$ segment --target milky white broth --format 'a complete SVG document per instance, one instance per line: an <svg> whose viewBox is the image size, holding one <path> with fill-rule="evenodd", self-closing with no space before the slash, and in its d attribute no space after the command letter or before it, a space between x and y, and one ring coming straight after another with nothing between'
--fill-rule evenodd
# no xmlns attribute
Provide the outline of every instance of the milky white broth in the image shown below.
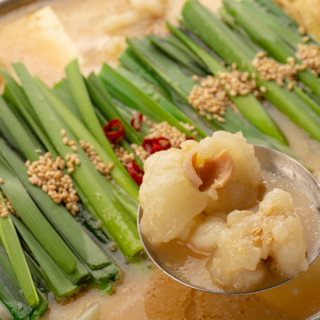
<svg viewBox="0 0 320 320"><path fill-rule="evenodd" d="M63 77L65 64L75 57L79 57L82 70L85 74L93 70L98 71L105 60L114 65L118 56L125 47L125 36L143 36L150 32L163 33L164 17L174 22L179 13L184 0L163 0L163 6L156 12L134 10L133 14L129 16L133 23L112 29L112 24L108 23L116 14L126 14L133 11L128 0L40 0L0 17L0 65L12 70L9 63L16 61L23 61L32 73L36 74L51 85ZM304 319L320 310L320 290L317 285L320 281L320 259L317 259L308 270L295 279L277 288L249 296L234 296L214 295L196 291L181 285L155 269L150 270L148 265L120 265L125 274L120 284L116 286L116 293L110 296L102 294L96 290L88 289L68 301L59 304L53 301L48 312L42 319L59 320L74 320L87 308L97 303L98 311L97 320L135 320L161 320L172 319L177 320L250 319ZM319 144L310 139L288 119L270 106L270 113L288 135L287 137L294 152L311 168L319 175L320 171L320 149ZM48 18L45 23L39 18L25 15L45 5L50 5L58 20L50 20L52 33L44 32ZM203 0L211 9L216 10L221 0ZM33 24L26 26L33 18Z"/></svg>
<svg viewBox="0 0 320 320"><path fill-rule="evenodd" d="M166 269L179 278L195 286L210 290L217 292L224 292L223 288L213 282L207 266L211 255L208 253L197 250L192 247L189 242L185 243L178 239L174 239L169 242L158 245L153 245L149 244L155 254L161 265L166 265ZM299 185L293 185L291 181L282 178L271 172L262 171L262 177L265 188L264 195L276 188L279 188L290 193L296 213L300 219L307 244L307 256L310 263L318 253L319 247L320 221L318 217L318 212L308 197L303 191L299 189ZM266 273L263 279L249 288L250 291L260 290L266 288L271 287L288 279L271 271ZM258 204L253 208L248 209L254 212L258 211Z"/></svg>

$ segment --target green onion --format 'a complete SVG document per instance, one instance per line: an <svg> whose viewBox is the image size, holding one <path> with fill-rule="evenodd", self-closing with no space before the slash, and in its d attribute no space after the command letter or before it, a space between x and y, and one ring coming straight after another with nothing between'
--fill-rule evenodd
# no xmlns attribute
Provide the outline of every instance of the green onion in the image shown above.
<svg viewBox="0 0 320 320"><path fill-rule="evenodd" d="M46 282L49 288L59 297L63 297L68 296L78 290L78 287L72 283L50 256L25 226L19 219L13 217L13 220L16 227L24 240L30 249L35 259L40 266L46 276Z"/></svg>
<svg viewBox="0 0 320 320"><path fill-rule="evenodd" d="M34 136L23 123L23 121L20 117L20 122L18 118L10 108L3 98L0 95L0 109L1 115L5 121L3 125L5 129L15 141L15 143L24 154L36 155L31 159L35 160L35 157L39 156L38 150L44 150L40 143L36 140ZM23 139L17 139L19 138L23 137Z"/></svg>
<svg viewBox="0 0 320 320"><path fill-rule="evenodd" d="M254 125L261 131L266 134L278 140L282 143L286 145L287 141L286 140L274 122L267 113L264 108L252 94L249 94L245 96L238 96L234 97L228 92L229 97L235 104L243 115ZM211 55L205 50L194 42L189 38L181 31L177 28L170 24L167 24L169 30L188 46L194 53L198 55L201 60L205 63L212 73L218 76L218 71L227 72L229 71L224 67Z"/></svg>
<svg viewBox="0 0 320 320"><path fill-rule="evenodd" d="M271 15L275 18L283 25L287 27L293 31L294 32L298 34L299 25L278 6L275 2L268 0L255 0L255 4L260 7L261 7L265 10Z"/></svg>
<svg viewBox="0 0 320 320"><path fill-rule="evenodd" d="M64 238L89 266L94 269L108 264L108 259L105 254L82 229L66 209L60 205L55 204L50 197L39 188L33 185L28 181L28 177L25 165L9 147L0 139L0 152L12 169L16 173L23 184L42 211ZM1 108L1 98L0 101L0 109L2 114L5 115L7 128L12 134L16 136L17 140L23 142L19 145L24 154L25 149L27 154L32 155L32 150L35 150L31 140L27 139L26 131L20 125L19 121L13 122L14 117L10 113L8 108ZM24 137L23 141L19 140L19 136ZM33 158L38 154L34 151L35 155Z"/></svg>
<svg viewBox="0 0 320 320"><path fill-rule="evenodd" d="M188 69L193 73L205 77L206 73L202 67L198 64L197 60L197 56L195 57L189 54L190 51L184 50L180 44L180 48L176 42L174 46L171 40L175 41L173 37L168 37L171 41L165 38L161 38L156 36L150 36L149 38L152 43L169 56L175 59L176 58L179 63Z"/></svg>
<svg viewBox="0 0 320 320"><path fill-rule="evenodd" d="M196 83L193 79L182 72L174 61L170 59L158 50L149 42L145 40L135 40L129 40L130 47L134 47L135 52L146 61L148 65L159 77L163 77L163 80L177 93L181 92L180 97L184 99L184 106L191 108L195 111L191 106L187 104L187 98ZM290 154L290 150L278 141L264 134L244 119L240 117L227 107L227 111L224 117L225 123L220 122L216 120L205 120L209 123L215 128L219 130L224 130L235 133L235 132L242 131L245 137L252 143L274 148ZM114 78L107 83L111 87L115 82ZM124 86L117 85L118 90ZM117 98L121 98L125 91L122 95L118 95ZM166 70L170 70L172 71L166 74ZM114 94L112 90L109 91Z"/></svg>
<svg viewBox="0 0 320 320"><path fill-rule="evenodd" d="M116 198L108 188L104 178L97 171L77 142L77 156L78 155L81 163L72 174L72 176L101 219L108 230L108 236L112 238L127 257L132 257L141 251L142 247L134 220L128 214ZM63 158L71 151L69 147L63 144L60 132L65 129L70 140L76 141L75 137L67 126L54 110L44 94L22 64L13 64L21 82L24 90L32 105L34 111L45 125L45 129L51 141L55 146L59 153Z"/></svg>
<svg viewBox="0 0 320 320"><path fill-rule="evenodd" d="M287 58L294 56L296 55L291 48L269 27L259 15L259 10L256 9L255 6L246 1L223 0L224 5L227 9L234 17L239 24L244 28L249 35L260 47L264 49L276 59L283 63L287 63ZM307 86L311 88L314 93L320 96L320 80L307 69L302 71L298 72L298 78ZM249 15L251 19L247 19Z"/></svg>
<svg viewBox="0 0 320 320"><path fill-rule="evenodd" d="M24 187L8 165L4 161L2 157L0 157L0 175L5 182L1 187L7 198L11 202L17 213L38 240L50 254L56 263L68 273L72 273L76 268L77 263L71 251L62 240L57 233L43 216L36 204L32 200Z"/></svg>
<svg viewBox="0 0 320 320"><path fill-rule="evenodd" d="M149 83L153 85L155 89L163 95L166 96L166 95L170 95L170 93L166 87L159 79L155 77L155 75L149 72L149 70L145 64L138 59L130 48L128 48L122 52L119 58L119 62L134 74L144 79ZM103 70L103 65L102 68L101 73Z"/></svg>
<svg viewBox="0 0 320 320"><path fill-rule="evenodd" d="M248 5L255 11L257 16L265 23L287 43L292 47L297 49L297 45L300 43L303 43L303 36L298 33L298 29L294 30L294 31L290 28L281 22L275 17L268 13L266 11L263 7L262 9L256 2L249 3L248 1L247 5Z"/></svg>
<svg viewBox="0 0 320 320"><path fill-rule="evenodd" d="M38 290L37 291L39 298L39 304L32 312L30 316L30 320L36 320L40 319L43 314L47 311L49 303L48 302L45 298L43 294Z"/></svg>
<svg viewBox="0 0 320 320"><path fill-rule="evenodd" d="M111 175L118 185L124 189L134 200L137 200L138 196L137 186L133 181L130 176L117 157L114 152L110 145L110 150L103 147L86 127L67 107L54 93L50 91L42 81L38 79L35 79L36 83L41 89L43 93L49 101L55 110L66 123L78 141L81 140L92 145L95 149L97 153L103 161L103 162L108 163L113 162L115 166L111 171ZM98 128L101 128L100 123Z"/></svg>
<svg viewBox="0 0 320 320"><path fill-rule="evenodd" d="M25 297L29 304L32 308L36 307L39 303L39 298L36 292L28 266L24 255L16 232L11 219L10 214L6 217L0 217L0 234L1 240L8 255L13 269L18 280L19 285ZM7 208L4 199L3 195L0 190L0 201L3 208ZM1 161L0 163L0 172L2 172ZM7 184L6 180L3 184Z"/></svg>
<svg viewBox="0 0 320 320"><path fill-rule="evenodd" d="M93 101L104 117L109 121L113 119L119 119L124 125L125 129L125 133L126 139L135 144L141 145L143 139L142 135L132 128L129 123L128 124L118 111L112 99L102 81L102 80L93 73L90 73L88 77L86 82L87 84L88 90Z"/></svg>
<svg viewBox="0 0 320 320"><path fill-rule="evenodd" d="M9 258L4 250L0 245L0 284L1 282L0 291L0 299L15 319L24 319L31 314L32 310L22 293L21 293L16 276L13 270Z"/></svg>
<svg viewBox="0 0 320 320"><path fill-rule="evenodd" d="M196 0L188 0L185 5L182 12L183 18L183 23L193 32L198 36L218 54L225 59L228 64L236 63L238 67L242 70L251 72L254 71L251 62L255 55L255 51L246 45L245 42L238 37L221 21L214 15L207 10ZM319 117L306 102L302 99L295 92L289 91L286 87L281 88L273 81L264 81L257 74L257 82L259 86L265 86L267 90L263 95L266 98L293 121L307 132L316 140L320 141L320 122Z"/></svg>
<svg viewBox="0 0 320 320"><path fill-rule="evenodd" d="M25 94L21 88L8 72L4 69L0 67L0 71L3 77L5 78L6 82L4 93L4 97L14 106L28 123L29 123L33 130L41 140L44 145L47 149L51 151L53 157L57 156L56 150L50 141L45 133L41 124L37 118L36 120L36 115L33 111L31 106ZM29 158L32 162L38 158Z"/></svg>
<svg viewBox="0 0 320 320"><path fill-rule="evenodd" d="M58 97L68 108L73 114L77 116L77 118L81 120L82 118L76 102L71 92L69 82L67 79L63 79L55 85L52 89L52 90Z"/></svg>
<svg viewBox="0 0 320 320"><path fill-rule="evenodd" d="M100 283L109 282L109 280L116 281L118 278L119 269L114 265L116 264L111 264L111 265L99 270L91 270L90 273L92 277L95 281L96 282Z"/></svg>
<svg viewBox="0 0 320 320"><path fill-rule="evenodd" d="M187 123L193 126L197 132L199 136L203 138L207 136L207 134L193 121L184 113L160 93L156 91L154 87L149 83L143 79L137 76L128 70L124 68L119 66L116 71L131 82L138 88L142 91L144 91L148 96L154 100L163 108L173 115L178 121L182 122Z"/></svg>
<svg viewBox="0 0 320 320"><path fill-rule="evenodd" d="M139 89L145 91L152 98L157 95L167 100L170 104L175 106L182 113L184 118L188 118L189 120L183 122L189 123L190 120L198 131L199 136L203 137L212 134L212 125L197 113L189 104L185 102L186 100L178 94L172 86L165 82L165 80L158 77L156 73L151 73L151 71L146 70L145 66L134 55L130 49L126 49L119 58L120 62L126 67L135 78L135 83ZM127 76L123 73L122 68L118 67L117 71L125 77ZM176 117L176 113L169 110L173 108L167 110ZM112 90L106 81L107 88ZM103 67L100 75L102 78ZM167 109L165 105L160 105L163 107ZM143 90L147 86L148 90ZM161 104L161 99L160 97L159 104ZM114 91L112 95L116 94ZM169 99L173 102L171 103L168 99ZM140 79L144 81L139 81ZM180 115L177 119L181 117ZM174 64L175 68L176 64Z"/></svg>
<svg viewBox="0 0 320 320"><path fill-rule="evenodd" d="M92 145L101 159L106 163L114 162L115 166L111 171L111 177L121 186L117 188L115 187L105 178L104 181L112 191L117 198L123 200L122 203L131 214L134 205L134 215L132 216L136 217L137 207L136 201L138 196L136 183L133 187L133 181L112 150L112 153L108 153L98 142L90 132L76 116L52 93L41 80L35 79L44 94L52 104L55 110L60 116L64 118L67 124L78 141L82 140ZM125 188L126 189L120 191L120 187ZM124 198L121 196L124 195Z"/></svg>
<svg viewBox="0 0 320 320"><path fill-rule="evenodd" d="M188 74L184 73L180 67L174 62L164 55L154 46L153 46L148 38L144 39L127 39L127 42L130 48L138 58L150 68L159 76L166 81L169 85L173 86L177 93L182 97L187 100L188 94L192 89L196 83ZM180 83L176 86L175 82Z"/></svg>
<svg viewBox="0 0 320 320"><path fill-rule="evenodd" d="M109 65L104 64L101 71L100 76L105 83L107 84L108 88L114 97L123 102L127 105L138 111L149 118L153 121L158 122L167 121L170 125L174 126L184 133L189 137L193 136L189 131L184 128L174 116L164 109L154 100L140 90L129 81L121 75L115 70L108 66Z"/></svg>

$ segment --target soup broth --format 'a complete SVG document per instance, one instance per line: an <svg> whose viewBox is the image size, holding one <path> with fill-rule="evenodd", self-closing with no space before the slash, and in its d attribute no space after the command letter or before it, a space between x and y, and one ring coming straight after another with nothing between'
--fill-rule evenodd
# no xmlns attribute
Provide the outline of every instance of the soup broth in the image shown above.
<svg viewBox="0 0 320 320"><path fill-rule="evenodd" d="M68 301L61 302L51 301L49 309L42 319L47 320L74 320L94 304L99 308L95 320L213 320L220 319L225 320L236 319L240 320L275 319L302 320L320 311L320 297L318 283L320 283L320 257L305 271L296 278L280 286L257 294L232 296L205 293L186 287L170 278L148 263L140 265L119 263L124 275L121 282L117 283L114 295L104 295L95 289L89 288ZM128 0L90 0L40 0L0 17L0 40L2 47L0 58L0 65L11 70L10 63L21 60L32 73L37 75L51 85L62 78L65 65L72 58L79 57L82 70L85 74L93 70L98 71L104 61L115 64L119 55L125 47L125 36L143 36L150 32L161 32L165 19L176 21L184 1L180 0L163 1L165 8L162 15L142 14L136 22L117 29L106 31L105 22L113 15L133 11ZM300 159L319 174L320 152L320 145L312 140L277 110L268 106L273 117L287 134L290 146ZM53 23L53 37L41 34L42 30L47 28L48 20L43 23L38 23L32 28L27 26L31 19L30 13L46 5L50 6L56 16L58 24ZM208 7L216 11L220 4L220 0L202 0ZM67 53L63 42L57 43L62 37L68 41ZM196 257L207 258L196 251ZM64 36L57 36L56 30L62 32ZM311 220L307 230L314 227ZM298 1L302 6L304 1ZM298 17L302 16L299 10ZM44 22L43 18L37 21Z"/></svg>
<svg viewBox="0 0 320 320"><path fill-rule="evenodd" d="M185 243L180 240L175 239L171 241L157 246L150 245L153 251L161 264L166 266L166 270L182 280L195 286L221 293L225 292L222 288L213 283L209 272L207 266L210 258L210 254L196 250L189 242ZM286 180L270 172L262 171L263 183L265 187L265 194L275 188L280 188L290 193L292 197L294 206L299 217L302 223L307 242L307 254L309 262L313 261L319 249L319 239L318 235L320 231L320 221L317 215L317 211L312 204L308 196L301 191L298 186L293 185L292 181ZM250 291L260 290L274 286L288 279L272 271L266 265L267 272L262 282L250 287ZM247 208L254 212L258 212L258 204L254 208Z"/></svg>

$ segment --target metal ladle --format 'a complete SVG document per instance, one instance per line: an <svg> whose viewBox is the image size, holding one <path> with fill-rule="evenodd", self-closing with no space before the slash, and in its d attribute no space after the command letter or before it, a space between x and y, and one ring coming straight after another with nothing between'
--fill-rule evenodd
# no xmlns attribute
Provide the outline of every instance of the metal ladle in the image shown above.
<svg viewBox="0 0 320 320"><path fill-rule="evenodd" d="M258 146L254 146L255 150L255 154L259 161L261 166L261 170L268 172L273 173L290 181L295 185L298 185L299 189L309 197L312 204L316 209L320 217L320 184L316 179L307 169L294 159L278 151L264 147ZM144 212L139 205L138 218L138 232L143 245L146 252L152 261L163 271L169 276L175 280L185 285L194 289L212 293L237 294L247 294L265 290L279 285L290 280L289 279L270 287L255 291L231 293L227 292L220 292L197 286L180 277L175 274L173 274L169 267L161 262L140 229L140 221ZM313 262L320 252L320 247L319 250L315 253L313 257L308 257L309 265Z"/></svg>

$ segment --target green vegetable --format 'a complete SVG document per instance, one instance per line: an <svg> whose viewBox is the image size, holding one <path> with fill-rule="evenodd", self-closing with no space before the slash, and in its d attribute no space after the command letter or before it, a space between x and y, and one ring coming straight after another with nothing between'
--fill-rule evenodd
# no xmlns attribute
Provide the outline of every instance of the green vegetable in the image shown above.
<svg viewBox="0 0 320 320"><path fill-rule="evenodd" d="M273 29L269 27L267 23L260 17L259 12L255 7L255 6L246 1L223 0L224 5L229 12L233 15L235 19L246 31L253 41L279 61L283 63L287 63L287 58L296 56L294 52L277 34ZM320 80L309 70L298 71L298 78L316 94L320 97ZM249 15L251 19L247 19ZM256 28L258 24L260 28Z"/></svg>
<svg viewBox="0 0 320 320"><path fill-rule="evenodd" d="M39 298L36 292L32 279L31 274L29 269L24 255L16 232L11 219L10 214L6 217L0 217L0 237L5 249L9 257L12 267L14 270L20 287L22 291L24 296L32 308L36 307L39 303ZM0 201L3 208L7 208L2 192L0 190ZM3 171L3 165L0 160L0 175ZM9 183L6 180L4 183L5 184Z"/></svg>
<svg viewBox="0 0 320 320"><path fill-rule="evenodd" d="M96 106L100 111L105 118L109 121L113 119L117 119L121 120L124 125L125 131L125 135L126 139L133 143L140 145L142 144L143 139L142 135L135 130L131 127L130 122L126 122L125 120L117 109L112 99L102 81L102 80L93 73L90 73L86 81L89 93Z"/></svg>
<svg viewBox="0 0 320 320"><path fill-rule="evenodd" d="M32 128L46 148L46 149L51 151L53 157L57 156L56 150L50 141L43 128L41 122L33 111L29 101L26 96L22 89L12 77L4 68L0 68L0 72L5 79L6 83L4 93L4 98L12 104L25 120ZM38 158L29 158L32 162Z"/></svg>
<svg viewBox="0 0 320 320"><path fill-rule="evenodd" d="M121 101L132 108L147 116L151 120L158 123L164 121L168 122L170 125L174 126L191 138L192 133L185 129L173 115L159 105L156 100L151 99L150 97L121 75L115 70L108 66L109 65L104 64L100 73L100 76L107 86L111 94L117 99Z"/></svg>
<svg viewBox="0 0 320 320"><path fill-rule="evenodd" d="M117 199L108 188L104 178L97 171L77 142L77 154L81 163L72 174L73 178L86 197L81 200L85 203L89 202L104 223L108 231L108 236L114 240L122 251L127 257L132 257L142 250L142 245L140 241L134 220L127 213ZM65 158L67 154L71 152L71 148L63 143L60 133L62 130L66 130L67 136L70 140L76 141L76 140L70 129L56 113L42 91L37 84L29 74L23 65L18 63L14 65L15 70L19 77L25 92L32 105L33 110L45 125L45 130L51 141L54 145L62 158Z"/></svg>
<svg viewBox="0 0 320 320"><path fill-rule="evenodd" d="M24 240L30 249L35 259L40 266L46 276L46 282L49 288L59 297L63 297L68 296L78 290L78 287L72 283L50 256L26 227L19 219L13 217L13 220L16 227Z"/></svg>
<svg viewBox="0 0 320 320"><path fill-rule="evenodd" d="M274 122L270 117L263 106L262 106L252 94L250 94L243 96L237 96L235 97L228 92L229 97L238 108L243 115L254 125L261 131L266 134L278 140L282 143L286 145L287 141L278 128ZM205 50L194 42L189 38L181 31L177 28L170 24L167 24L169 30L188 46L206 65L211 71L214 75L218 76L219 71L224 72L229 72L226 68L210 54Z"/></svg>
<svg viewBox="0 0 320 320"><path fill-rule="evenodd" d="M43 216L43 215L37 206L33 201L20 181L11 169L6 163L2 156L0 158L0 175L3 179L5 183L0 186L8 199L12 204L20 218L21 218L29 229L41 244L50 254L56 263L68 273L74 272L77 266L77 262L73 254L57 233Z"/></svg>
<svg viewBox="0 0 320 320"><path fill-rule="evenodd" d="M122 203L129 212L132 213L132 205L135 206L133 216L136 217L137 208L138 206L136 202L138 196L137 185L133 181L116 156L113 151L109 153L102 147L90 132L83 124L54 94L54 93L49 90L41 80L35 79L40 88L57 113L64 118L67 124L79 142L81 140L88 143L94 147L98 155L103 161L105 163L113 162L114 167L111 171L111 175L114 180L119 183L119 185L124 187L124 191L119 187L114 187L109 180L105 179L104 180L108 187L117 198L123 200ZM129 193L134 196L134 198L130 197Z"/></svg>
<svg viewBox="0 0 320 320"><path fill-rule="evenodd" d="M236 63L241 70L250 72L254 71L251 63L255 56L255 51L251 48L214 15L207 10L196 0L188 0L185 5L182 12L183 18L183 22L189 29L203 40L212 49L229 64ZM265 86L266 92L262 95L266 98L293 121L310 134L310 136L320 141L320 121L319 117L305 101L298 96L295 92L291 91L284 87L280 87L273 81L263 81L258 74L257 79L258 87Z"/></svg>
<svg viewBox="0 0 320 320"><path fill-rule="evenodd" d="M5 251L1 245L0 247L0 284L1 282L0 291L0 300L6 307L12 315L14 319L24 319L32 312L32 308L29 305L26 299L21 292L19 286L18 281L14 272L10 261Z"/></svg>

